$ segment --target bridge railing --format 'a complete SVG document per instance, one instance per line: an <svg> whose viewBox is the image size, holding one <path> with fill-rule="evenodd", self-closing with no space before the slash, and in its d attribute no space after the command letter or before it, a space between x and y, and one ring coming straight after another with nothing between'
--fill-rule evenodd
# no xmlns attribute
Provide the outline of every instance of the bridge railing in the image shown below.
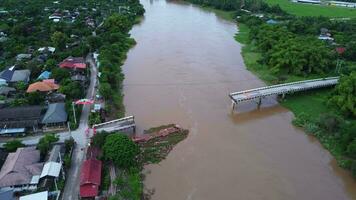
<svg viewBox="0 0 356 200"><path fill-rule="evenodd" d="M262 87L258 88L252 89L236 92L230 93L229 95L230 97L241 94L245 94L246 93L258 91L267 89L276 88L284 86L296 85L299 84L313 82L321 81L332 80L339 79L339 77L330 77L326 78L323 78L308 80L293 82L288 83L280 84L269 86Z"/></svg>
<svg viewBox="0 0 356 200"><path fill-rule="evenodd" d="M129 121L133 121L134 124L134 116L129 116L127 117L126 117L110 121L98 124L95 124L91 127L95 128L99 128L103 126L119 122Z"/></svg>

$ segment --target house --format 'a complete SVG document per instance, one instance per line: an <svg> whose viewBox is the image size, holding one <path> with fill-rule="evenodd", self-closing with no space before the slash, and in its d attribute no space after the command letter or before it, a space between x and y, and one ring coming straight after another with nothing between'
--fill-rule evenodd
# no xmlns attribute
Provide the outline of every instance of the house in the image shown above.
<svg viewBox="0 0 356 200"><path fill-rule="evenodd" d="M61 145L54 145L49 155L48 159L44 165L43 169L40 176L41 186L50 188L52 185L56 185L57 182L60 177L61 173L63 175L64 172L62 168L62 154L61 149L62 151Z"/></svg>
<svg viewBox="0 0 356 200"><path fill-rule="evenodd" d="M280 23L278 21L271 19L270 19L266 21L267 24L274 25Z"/></svg>
<svg viewBox="0 0 356 200"><path fill-rule="evenodd" d="M31 71L29 70L15 70L15 66L12 66L0 72L0 85L8 84L20 82L21 81L27 83L29 82Z"/></svg>
<svg viewBox="0 0 356 200"><path fill-rule="evenodd" d="M0 42L5 42L8 38L6 33L2 32L0 32Z"/></svg>
<svg viewBox="0 0 356 200"><path fill-rule="evenodd" d="M19 61L31 59L32 55L33 54L19 54L16 56L16 60Z"/></svg>
<svg viewBox="0 0 356 200"><path fill-rule="evenodd" d="M85 84L86 80L87 80L86 76L80 74L76 74L72 76L71 77L72 82L73 81L77 81L81 83Z"/></svg>
<svg viewBox="0 0 356 200"><path fill-rule="evenodd" d="M0 189L0 199L3 200L15 200L14 193L13 189L6 188L4 189Z"/></svg>
<svg viewBox="0 0 356 200"><path fill-rule="evenodd" d="M59 67L62 68L72 69L75 70L79 69L81 70L86 69L86 64L83 57L68 57L60 63L59 62Z"/></svg>
<svg viewBox="0 0 356 200"><path fill-rule="evenodd" d="M50 75L51 77L51 72L47 71L45 71L41 73L37 79L38 80L42 80L49 79Z"/></svg>
<svg viewBox="0 0 356 200"><path fill-rule="evenodd" d="M12 96L16 93L16 89L11 87L5 86L0 86L0 95L7 97Z"/></svg>
<svg viewBox="0 0 356 200"><path fill-rule="evenodd" d="M43 167L43 163L40 163L40 152L33 147L28 147L24 148L18 148L16 152L12 153L9 153L5 162L1 169L0 174L0 188L10 189L14 189L15 192L26 190L36 190L40 175Z"/></svg>
<svg viewBox="0 0 356 200"><path fill-rule="evenodd" d="M85 22L87 26L91 28L95 28L95 23L94 19L90 17L86 17L86 18Z"/></svg>
<svg viewBox="0 0 356 200"><path fill-rule="evenodd" d="M99 192L99 188L101 181L101 175L102 165L101 161L94 159L88 159L90 160L85 160L83 164L81 169L80 182L80 197L83 198L93 198L97 196Z"/></svg>
<svg viewBox="0 0 356 200"><path fill-rule="evenodd" d="M50 103L63 102L65 101L66 97L67 96L61 93L53 92L55 93L52 93L46 96L46 100Z"/></svg>
<svg viewBox="0 0 356 200"><path fill-rule="evenodd" d="M48 52L53 54L55 52L56 48L54 47L42 47L37 50L41 53L47 53Z"/></svg>
<svg viewBox="0 0 356 200"><path fill-rule="evenodd" d="M29 70L15 70L12 77L10 81L10 83L14 83L21 82L21 81L27 83L29 82L30 78L31 71Z"/></svg>
<svg viewBox="0 0 356 200"><path fill-rule="evenodd" d="M28 93L37 92L35 91L42 92L48 92L58 90L60 86L58 84L54 83L54 80L52 79L47 79L39 82L35 82L35 83L29 85L28 89L25 91Z"/></svg>
<svg viewBox="0 0 356 200"><path fill-rule="evenodd" d="M31 130L35 133L38 129L42 118L44 107L40 106L23 106L21 107L6 108L0 109L0 135L11 135L24 133L29 130Z"/></svg>
<svg viewBox="0 0 356 200"><path fill-rule="evenodd" d="M20 197L19 200L48 200L48 195L49 195L48 191L42 191L44 192L40 192L27 195L23 196Z"/></svg>
<svg viewBox="0 0 356 200"><path fill-rule="evenodd" d="M48 105L48 108L43 118L41 123L47 128L62 127L66 127L66 124L68 116L66 111L65 108L65 103L53 103Z"/></svg>
<svg viewBox="0 0 356 200"><path fill-rule="evenodd" d="M49 16L49 20L52 20L54 22L60 22L58 21L62 20L63 15L58 11L55 12L51 15Z"/></svg>

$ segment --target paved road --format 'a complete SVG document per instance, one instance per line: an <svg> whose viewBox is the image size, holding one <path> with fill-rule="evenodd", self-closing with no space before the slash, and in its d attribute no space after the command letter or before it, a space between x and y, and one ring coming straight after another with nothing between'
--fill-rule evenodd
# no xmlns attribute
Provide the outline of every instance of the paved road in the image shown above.
<svg viewBox="0 0 356 200"><path fill-rule="evenodd" d="M72 161L71 168L68 173L65 187L63 193L62 200L75 200L79 199L78 197L79 193L80 177L80 168L85 158L86 148L89 141L88 137L86 136L85 131L88 127L88 119L90 112L90 105L84 105L81 116L79 128L71 133L72 137L73 137L77 144L72 156ZM95 95L95 87L97 83L97 69L91 55L87 55L86 61L90 63L90 68L91 74L90 81L90 85L88 89L86 98L93 99ZM66 138L65 134L62 134L61 137Z"/></svg>

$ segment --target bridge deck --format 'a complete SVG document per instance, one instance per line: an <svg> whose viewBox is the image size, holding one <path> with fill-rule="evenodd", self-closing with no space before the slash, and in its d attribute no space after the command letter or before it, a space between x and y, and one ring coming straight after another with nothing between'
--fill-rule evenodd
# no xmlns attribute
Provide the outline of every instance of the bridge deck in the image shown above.
<svg viewBox="0 0 356 200"><path fill-rule="evenodd" d="M229 95L232 100L236 103L255 99L273 95L283 95L300 91L302 91L319 88L332 86L337 84L339 79L339 77L332 77L328 78L316 79L311 80L301 81L276 85L263 87L254 89L237 92L231 93Z"/></svg>
<svg viewBox="0 0 356 200"><path fill-rule="evenodd" d="M135 121L133 116L123 118L114 120L111 121L93 125L93 129L94 127L98 132L102 131L111 132L124 130L137 127L136 126Z"/></svg>

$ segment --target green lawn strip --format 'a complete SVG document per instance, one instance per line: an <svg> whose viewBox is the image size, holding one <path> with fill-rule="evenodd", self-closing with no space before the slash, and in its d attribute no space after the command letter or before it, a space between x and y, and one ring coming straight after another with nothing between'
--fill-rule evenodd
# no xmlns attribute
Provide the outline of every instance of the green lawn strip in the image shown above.
<svg viewBox="0 0 356 200"><path fill-rule="evenodd" d="M278 4L282 9L291 14L298 16L321 16L330 17L341 18L345 18L349 17L352 18L356 17L356 11L355 9L339 7L334 6L318 5L305 4L292 2L289 0L266 0L267 4L274 5Z"/></svg>

